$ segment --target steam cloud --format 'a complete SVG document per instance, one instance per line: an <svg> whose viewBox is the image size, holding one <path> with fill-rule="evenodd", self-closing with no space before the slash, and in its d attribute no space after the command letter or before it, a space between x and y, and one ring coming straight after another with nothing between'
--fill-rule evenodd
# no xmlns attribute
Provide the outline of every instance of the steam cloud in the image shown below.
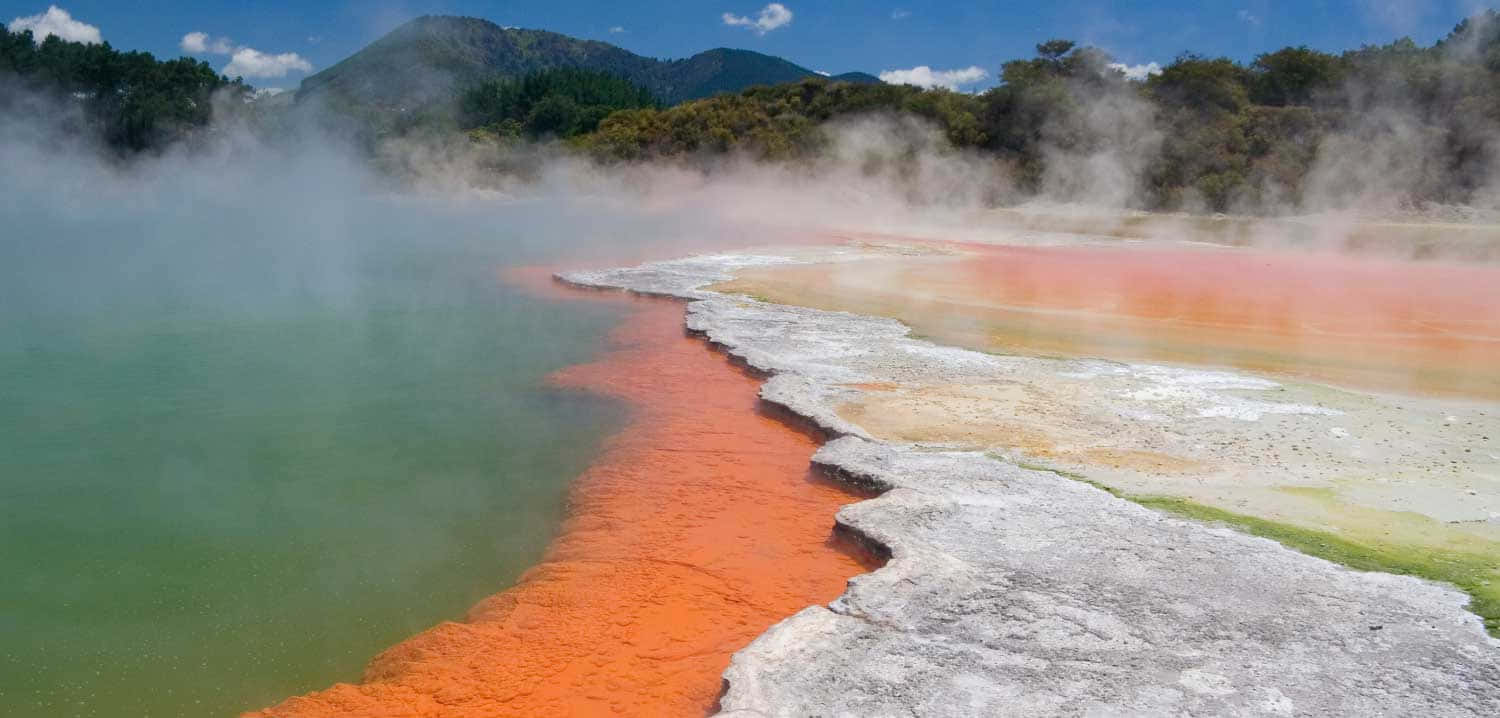
<svg viewBox="0 0 1500 718"><path fill-rule="evenodd" d="M1141 64L1129 65L1121 63L1113 63L1108 65L1109 68L1117 70L1123 73L1127 79L1134 81L1143 81L1152 75L1160 74L1162 69L1159 63L1155 62Z"/></svg>
<svg viewBox="0 0 1500 718"><path fill-rule="evenodd" d="M216 101L213 126L185 146L125 163L47 129L76 109L39 100L12 102L0 115L5 188L12 198L44 195L87 179L101 187L69 196L123 196L145 176L193 178L183 188L217 187L223 197L241 196L249 206L300 205L336 186L343 195L411 196L476 206L509 207L517 203L558 202L578 217L602 212L646 218L706 234L750 238L831 230L870 231L959 238L1005 231L993 208L1024 206L1057 215L1119 215L1145 206L1143 184L1162 152L1168 129L1157 108L1131 86L1117 83L1114 89L1079 94L1089 100L1041 129L1041 176L1027 176L1005 155L954 148L938 127L914 117L886 114L842 117L826 125L821 154L800 162L768 164L747 156L697 157L640 164L600 165L557 144L479 144L462 135L409 137L381 140L370 157L308 107L268 123L253 103ZM1363 105L1358 123L1322 138L1302 186L1284 186L1268 176L1230 203L1237 213L1295 215L1343 213L1319 224L1334 236L1360 218L1387 216L1415 186L1444 179L1432 163L1441 142L1412 111L1385 95L1387 88L1353 86L1343 89ZM238 47L225 73L263 77L311 67L293 53L273 56ZM943 87L976 81L986 75L980 67L943 71L922 67L885 73L882 78ZM1489 161L1482 166L1471 208L1457 208L1463 220L1500 205L1500 171ZM184 48L210 51L229 40L198 31L181 38ZM302 187L292 196L265 197L262 186ZM286 182L289 176L314 178L307 186ZM1151 63L1122 71L1150 73ZM1182 207L1203 209L1190 195Z"/></svg>

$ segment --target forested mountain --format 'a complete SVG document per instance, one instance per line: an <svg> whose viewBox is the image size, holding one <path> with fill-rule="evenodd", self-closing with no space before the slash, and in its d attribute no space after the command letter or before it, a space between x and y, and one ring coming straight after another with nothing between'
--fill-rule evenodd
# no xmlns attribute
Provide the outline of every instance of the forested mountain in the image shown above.
<svg viewBox="0 0 1500 718"><path fill-rule="evenodd" d="M655 68L653 77L629 78L648 88L668 105L726 92L737 92L748 87L781 84L819 76L818 74L780 58L740 49L718 48L703 52L686 59L665 62ZM852 72L830 77L829 80L864 84L881 84L879 78L865 73Z"/></svg>
<svg viewBox="0 0 1500 718"><path fill-rule="evenodd" d="M0 27L0 112L45 113L60 130L100 138L106 145L120 152L133 152L163 146L207 125L211 118L211 97L220 89L242 97L251 89L242 83L221 76L205 63L186 58L161 62L146 52L119 52L106 43L86 44L65 41L52 34L38 45L30 31L13 32ZM51 103L46 107L20 107L16 104L39 101Z"/></svg>
<svg viewBox="0 0 1500 718"><path fill-rule="evenodd" d="M489 79L513 79L553 68L576 68L613 74L650 91L660 101L669 104L758 85L784 83L818 75L783 59L744 50L714 49L683 60L664 61L640 56L612 45L541 30L505 28L482 19L444 16L427 16L410 21L341 62L304 80L298 92L298 102L318 102L372 119L381 115L431 112L435 105L452 105L463 92ZM878 78L860 72L837 77L850 82L879 82Z"/></svg>
<svg viewBox="0 0 1500 718"><path fill-rule="evenodd" d="M618 110L659 107L658 103L648 90L609 73L573 68L559 68L533 73L522 78L489 80L465 93L460 103L459 122L462 128L484 130L500 136L539 138L552 137L567 138L594 131L602 120Z"/></svg>

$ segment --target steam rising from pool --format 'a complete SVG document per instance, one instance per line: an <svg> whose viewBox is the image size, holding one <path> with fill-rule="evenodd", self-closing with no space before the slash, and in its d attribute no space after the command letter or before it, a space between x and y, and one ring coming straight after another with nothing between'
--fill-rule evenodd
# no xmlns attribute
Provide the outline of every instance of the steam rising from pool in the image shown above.
<svg viewBox="0 0 1500 718"><path fill-rule="evenodd" d="M1491 228L1371 229L1364 213L1398 195L1406 167L1421 165L1421 151L1404 144L1400 117L1378 126L1376 147L1331 141L1307 192L1281 209L1298 212L1342 211L1289 221L1132 215L1137 181L1161 138L1144 104L1111 96L1087 116L1106 139L1091 153L1052 151L1042 197L1023 198L1005 161L951 148L934 127L903 117L855 117L832 126L827 153L805 164L768 165L733 156L708 163L600 166L548 146L482 147L457 138L386 141L370 161L337 136L293 124L267 128L229 118L163 155L121 160L37 121L68 110L28 98L0 123L0 432L5 463L0 529L9 581L0 627L18 660L39 670L0 678L8 714L53 715L78 675L103 675L90 694L115 711L129 695L162 702L139 708L171 711L188 699L237 710L352 676L373 652L491 593L537 556L560 510L562 488L617 419L595 401L538 389L542 374L588 357L611 314L598 306L558 308L499 285L498 269L525 264L602 268L696 251L834 236L874 245L888 235L1023 245L1211 242L1333 251L1352 248L1439 261L1498 257ZM907 280L863 261L840 268L867 285ZM888 314L935 306L920 290L905 293ZM1276 297L1265 306L1296 309L1297 297ZM194 659L164 671L160 656ZM214 634L208 655L190 652Z"/></svg>

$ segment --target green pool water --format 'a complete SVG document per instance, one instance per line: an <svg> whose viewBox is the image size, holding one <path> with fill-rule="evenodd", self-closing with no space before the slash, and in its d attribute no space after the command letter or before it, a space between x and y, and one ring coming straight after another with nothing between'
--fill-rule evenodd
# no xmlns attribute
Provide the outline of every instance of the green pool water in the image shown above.
<svg viewBox="0 0 1500 718"><path fill-rule="evenodd" d="M0 693L0 716L227 716L357 676L369 658L398 640L462 613L477 600L503 588L539 557L561 518L566 488L622 418L621 407L544 385L546 372L593 356L615 317L608 306L541 301L498 281L499 267L548 261L578 249L598 217L561 231L568 211L548 204L451 207L389 198L254 207L201 194L190 207L168 201L164 190L151 199L81 212L72 204L0 202L9 229L0 239Z"/></svg>

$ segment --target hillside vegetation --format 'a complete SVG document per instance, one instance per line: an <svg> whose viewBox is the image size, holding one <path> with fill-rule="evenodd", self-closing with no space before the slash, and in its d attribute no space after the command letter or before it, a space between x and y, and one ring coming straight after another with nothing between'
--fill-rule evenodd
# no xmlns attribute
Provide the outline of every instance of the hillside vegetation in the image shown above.
<svg viewBox="0 0 1500 718"><path fill-rule="evenodd" d="M1003 63L1000 85L980 95L904 87L851 85L818 78L690 102L666 109L629 109L610 116L576 143L603 160L630 160L740 152L766 159L812 158L827 145L829 119L862 114L912 114L931 120L952 145L1006 164L1023 190L1073 198L1111 196L1123 204L1148 208L1265 211L1336 205L1374 194L1390 201L1460 203L1489 201L1496 185L1500 143L1500 16L1491 10L1464 21L1433 47L1419 47L1410 38L1335 55L1299 46L1261 55L1246 65L1227 59L1185 54L1143 82L1127 80L1104 52L1060 40L1040 44L1036 57Z"/></svg>
<svg viewBox="0 0 1500 718"><path fill-rule="evenodd" d="M373 150L388 136L472 131L474 137L558 138L601 161L695 160L734 153L773 162L820 158L846 123L868 117L918 117L933 126L940 144L995 165L1007 187L977 193L995 202L1035 195L1149 209L1281 213L1374 203L1385 208L1500 204L1500 16L1489 10L1464 21L1430 47L1406 39L1336 54L1295 46L1257 56L1249 63L1185 53L1145 81L1128 80L1105 52L1058 39L1040 44L1034 57L1001 63L999 85L979 95L883 84L866 75L824 77L781 59L742 50L717 49L674 62L644 58L614 46L537 30L517 30L470 18L424 17L405 25L340 63L306 79L290 111L268 104L218 103L257 109L269 127L298 128L308 113ZM47 116L71 130L96 135L123 153L162 146L208 125L217 92L247 98L251 89L190 58L160 62L150 55L7 32L0 47L0 87L32 90L0 92L0 102L14 113L20 98L52 97ZM907 138L891 137L893 157L915 157Z"/></svg>
<svg viewBox="0 0 1500 718"><path fill-rule="evenodd" d="M648 90L611 74L572 68L560 68L536 73L519 79L487 81L464 94L460 109L460 122L463 127L486 130L503 136L550 137L566 138L594 131L605 117L618 110L657 107L658 103Z"/></svg>
<svg viewBox="0 0 1500 718"><path fill-rule="evenodd" d="M684 103L668 109L650 108L620 111L606 118L595 133L580 138L576 144L602 159L637 160L707 153L748 152L761 159L776 160L815 156L829 141L824 124L836 118L874 113L916 115L936 122L955 146L975 146L981 138L978 115L980 105L974 96L942 90L924 90L913 86L853 84L818 78L769 87L754 87L735 94Z"/></svg>

